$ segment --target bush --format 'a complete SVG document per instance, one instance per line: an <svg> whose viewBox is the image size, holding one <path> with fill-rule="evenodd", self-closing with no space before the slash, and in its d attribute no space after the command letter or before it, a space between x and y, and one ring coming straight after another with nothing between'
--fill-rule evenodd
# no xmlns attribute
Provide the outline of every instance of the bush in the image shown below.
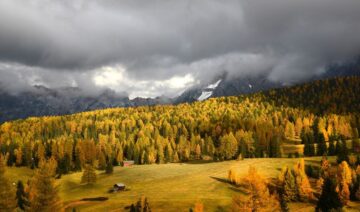
<svg viewBox="0 0 360 212"><path fill-rule="evenodd" d="M306 173L309 177L318 179L320 176L320 169L318 167L309 165L306 165L305 167L305 171Z"/></svg>

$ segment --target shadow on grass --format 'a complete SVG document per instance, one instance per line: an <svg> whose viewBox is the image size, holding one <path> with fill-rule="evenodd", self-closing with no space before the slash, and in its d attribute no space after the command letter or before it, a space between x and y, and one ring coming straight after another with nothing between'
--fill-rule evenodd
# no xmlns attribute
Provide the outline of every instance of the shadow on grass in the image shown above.
<svg viewBox="0 0 360 212"><path fill-rule="evenodd" d="M228 179L223 178L215 177L211 176L209 177L220 182L232 185L234 185L227 180Z"/></svg>
<svg viewBox="0 0 360 212"><path fill-rule="evenodd" d="M226 212L229 210L227 210L223 207L222 206L218 206L215 211L216 212Z"/></svg>
<svg viewBox="0 0 360 212"><path fill-rule="evenodd" d="M185 164L205 164L212 163L215 161L211 160L190 160L192 161L182 162Z"/></svg>
<svg viewBox="0 0 360 212"><path fill-rule="evenodd" d="M108 197L94 197L92 198L84 198L80 200L82 201L105 201L109 199Z"/></svg>
<svg viewBox="0 0 360 212"><path fill-rule="evenodd" d="M211 178L218 181L226 184L230 186L228 188L234 191L239 192L243 194L247 194L246 190L241 186L238 186L233 184L226 179L222 178L214 177L211 176L210 178Z"/></svg>

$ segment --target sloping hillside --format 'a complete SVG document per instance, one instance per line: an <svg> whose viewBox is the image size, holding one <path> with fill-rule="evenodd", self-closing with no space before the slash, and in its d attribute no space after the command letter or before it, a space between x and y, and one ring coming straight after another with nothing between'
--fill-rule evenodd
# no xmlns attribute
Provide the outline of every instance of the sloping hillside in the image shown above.
<svg viewBox="0 0 360 212"><path fill-rule="evenodd" d="M288 139L297 139L303 135L307 135L310 144L317 143L324 137L324 141L357 138L360 124L359 113L359 104L360 77L347 77L330 80L320 81L293 87L234 97L213 98L206 101L174 106L161 106L107 109L64 116L60 116L33 118L3 124L0 128L0 143L1 151L5 154L9 154L8 165L15 164L21 166L37 166L38 161L44 158L55 157L64 167L58 171L61 173L79 169L80 164L93 161L99 161L99 168L103 169L110 159L115 165L126 159L134 160L138 164L144 164L185 161L203 158L215 160L226 160L236 158L240 155L244 157L279 157L281 143Z"/></svg>

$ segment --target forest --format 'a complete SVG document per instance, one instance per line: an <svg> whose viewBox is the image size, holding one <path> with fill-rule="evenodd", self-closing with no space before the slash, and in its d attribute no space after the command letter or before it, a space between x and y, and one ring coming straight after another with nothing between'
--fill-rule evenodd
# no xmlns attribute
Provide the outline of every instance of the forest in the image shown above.
<svg viewBox="0 0 360 212"><path fill-rule="evenodd" d="M249 95L213 98L206 101L187 104L125 108L114 108L80 113L71 115L31 118L4 123L0 127L0 151L6 158L7 166L19 166L38 167L41 160L52 158L58 163L57 174L64 174L74 171L79 171L87 164L91 164L102 171L109 165L121 165L124 160L134 160L136 164L144 164L178 162L200 159L218 161L240 158L261 157L288 157L282 153L281 145L285 142L300 140L305 145L303 154L308 156L319 155L337 155L346 144L344 141L351 139L353 150L359 151L360 109L360 77L344 77L312 82L295 86L261 92Z"/></svg>
<svg viewBox="0 0 360 212"><path fill-rule="evenodd" d="M95 185L98 177L105 178L95 172L104 170L106 174L112 174L115 166L119 166L130 160L137 164L159 164L198 161L216 162L237 159L236 163L245 158L270 158L316 156L321 156L320 166L305 165L304 159L300 159L294 166L283 166L279 176L271 184L251 165L245 178L236 168L231 168L225 181L236 188L245 187L248 194L247 198L235 195L232 202L232 211L289 211L288 202L317 202L316 211L324 211L341 208L351 201L360 200L360 142L359 138L360 122L360 77L345 77L311 82L304 84L246 95L215 98L204 101L187 104L123 108L112 108L62 116L36 117L4 123L0 127L0 183L5 189L0 192L0 209L11 210L17 207L26 211L54 210L58 212L70 207L71 201L65 208L59 195L55 180L82 171L81 185ZM15 196L9 180L5 175L6 167L24 167L35 170L30 180L24 185L22 181L18 182ZM130 211L150 211L150 203L143 195L136 204L129 205ZM302 152L288 154L284 152L283 145L302 146ZM193 211L201 212L204 208L203 203L196 203ZM336 162L330 162L327 156L336 156Z"/></svg>

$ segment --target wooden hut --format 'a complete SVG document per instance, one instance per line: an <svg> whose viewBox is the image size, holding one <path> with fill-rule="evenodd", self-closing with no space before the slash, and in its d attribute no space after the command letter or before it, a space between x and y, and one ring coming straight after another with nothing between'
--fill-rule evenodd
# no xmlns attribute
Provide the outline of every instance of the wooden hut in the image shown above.
<svg viewBox="0 0 360 212"><path fill-rule="evenodd" d="M126 187L125 184L121 183L116 183L115 185L114 183L113 190L114 192L121 191L125 190Z"/></svg>

